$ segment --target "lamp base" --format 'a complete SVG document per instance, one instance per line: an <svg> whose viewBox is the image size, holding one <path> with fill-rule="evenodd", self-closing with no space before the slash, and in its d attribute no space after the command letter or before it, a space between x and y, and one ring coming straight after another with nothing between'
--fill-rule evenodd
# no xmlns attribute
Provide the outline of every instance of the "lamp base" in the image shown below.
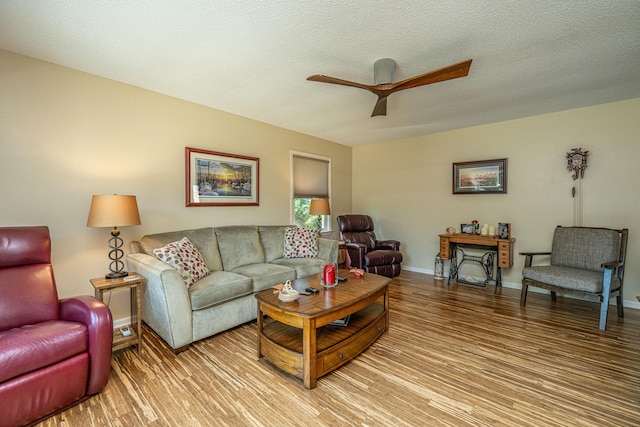
<svg viewBox="0 0 640 427"><path fill-rule="evenodd" d="M105 278L108 279L115 279L124 277L128 275L128 272L126 271L121 271L117 272L112 272L105 275Z"/></svg>

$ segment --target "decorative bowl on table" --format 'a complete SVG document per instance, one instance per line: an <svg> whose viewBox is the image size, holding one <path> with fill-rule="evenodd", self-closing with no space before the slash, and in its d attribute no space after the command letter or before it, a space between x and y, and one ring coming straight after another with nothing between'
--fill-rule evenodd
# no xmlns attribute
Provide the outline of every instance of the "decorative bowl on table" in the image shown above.
<svg viewBox="0 0 640 427"><path fill-rule="evenodd" d="M300 296L299 292L292 287L290 280L287 280L278 295L278 299L282 302L293 302L297 300Z"/></svg>

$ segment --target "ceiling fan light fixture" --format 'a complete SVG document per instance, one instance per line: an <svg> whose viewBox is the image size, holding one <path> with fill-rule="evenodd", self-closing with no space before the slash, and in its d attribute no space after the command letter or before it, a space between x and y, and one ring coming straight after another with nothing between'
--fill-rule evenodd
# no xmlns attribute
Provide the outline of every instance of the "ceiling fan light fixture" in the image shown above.
<svg viewBox="0 0 640 427"><path fill-rule="evenodd" d="M390 58L383 58L378 60L374 64L374 85L394 83L395 74L396 62Z"/></svg>
<svg viewBox="0 0 640 427"><path fill-rule="evenodd" d="M377 96L377 100L373 111L372 116L386 115L387 109L387 99L389 95L399 91L463 77L468 75L472 59L455 64L406 79L399 82L394 82L394 76L396 63L393 59L387 58L377 60L374 64L374 85L368 85L320 74L316 74L308 77L307 80L312 81L348 86L367 90Z"/></svg>

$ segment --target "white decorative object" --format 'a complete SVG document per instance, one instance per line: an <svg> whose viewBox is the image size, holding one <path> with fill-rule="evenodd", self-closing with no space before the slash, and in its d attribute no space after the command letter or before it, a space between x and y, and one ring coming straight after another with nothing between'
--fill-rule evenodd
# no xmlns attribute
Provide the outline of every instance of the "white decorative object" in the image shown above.
<svg viewBox="0 0 640 427"><path fill-rule="evenodd" d="M290 280L287 280L278 295L279 300L283 302L292 302L296 301L299 297L299 292L292 287Z"/></svg>

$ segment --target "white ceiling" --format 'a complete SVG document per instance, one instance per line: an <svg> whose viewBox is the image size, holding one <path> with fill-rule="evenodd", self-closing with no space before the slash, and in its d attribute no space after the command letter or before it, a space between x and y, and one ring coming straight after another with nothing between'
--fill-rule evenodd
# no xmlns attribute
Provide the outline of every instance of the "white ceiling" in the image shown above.
<svg viewBox="0 0 640 427"><path fill-rule="evenodd" d="M34 0L1 0L0 5L0 48L126 83L346 145L355 146L621 100L640 97L640 0L485 0L376 0L251 0L148 0L126 1L79 0L50 1ZM387 116L370 117L377 97L362 89L306 81L311 74L321 74L373 85L373 61L387 56L397 61L396 81L469 59L474 59L467 77L398 92L389 97Z"/></svg>

